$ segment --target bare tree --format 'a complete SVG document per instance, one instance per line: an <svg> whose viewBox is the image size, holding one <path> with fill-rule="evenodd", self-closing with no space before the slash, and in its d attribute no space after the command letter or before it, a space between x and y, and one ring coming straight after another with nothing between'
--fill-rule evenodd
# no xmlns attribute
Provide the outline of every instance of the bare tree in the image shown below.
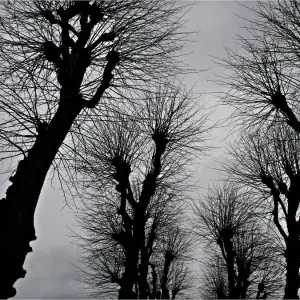
<svg viewBox="0 0 300 300"><path fill-rule="evenodd" d="M192 287L194 282L192 271L188 263L191 259L191 239L190 234L177 225L173 227L166 228L164 234L158 237L158 248L151 261L152 275L151 281L152 283L152 288L151 299L175 299L176 296L181 294ZM154 278L155 271L156 282L155 284ZM154 290L154 283L156 287Z"/></svg>
<svg viewBox="0 0 300 300"><path fill-rule="evenodd" d="M207 204L203 202L201 206L195 206L195 212L198 218L195 222L196 230L198 234L207 239L212 240L217 243L226 262L228 281L229 297L234 299L238 298L236 287L235 261L233 238L236 233L238 233L251 216L247 213L241 213L242 205L237 201L238 197L237 190L229 186L222 189L217 190L208 195Z"/></svg>
<svg viewBox="0 0 300 300"><path fill-rule="evenodd" d="M227 276L226 265L224 265L223 258L218 255L218 253L212 253L214 254L209 256L209 262L205 263L204 267L201 272L203 273L200 288L200 296L205 299L229 299L228 292L228 283Z"/></svg>
<svg viewBox="0 0 300 300"><path fill-rule="evenodd" d="M299 49L300 45L299 18L299 2L296 0L284 0L282 1L258 1L255 7L249 8L249 12L253 14L253 18L248 21L246 27L248 37L242 36L237 36L237 42L240 46L240 51L234 51L227 48L227 58L218 60L218 63L226 69L226 75L220 77L220 83L230 88L226 96L221 99L225 102L236 107L236 117L251 125L260 125L265 122L270 123L279 121L286 123L296 131L300 133L299 118L299 107L298 103L299 93Z"/></svg>
<svg viewBox="0 0 300 300"><path fill-rule="evenodd" d="M26 274L22 267L27 253L32 250L28 243L36 239L33 222L34 212L44 180L52 163L57 168L68 161L73 134L80 134L88 119L102 115L119 105L117 98L126 100L126 94L122 93L124 89L137 91L174 73L180 69L180 64L176 64L174 53L182 47L181 41L186 34L178 32L182 22L182 9L173 1L149 0L70 1L42 0L26 1L10 0L1 1L0 42L1 46L0 59L1 63L0 78L1 89L0 102L1 123L0 130L2 159L22 156L14 175L9 179L12 183L6 193L6 197L0 201L0 242L1 246L0 255L1 284L0 298L7 298L15 295L14 282Z"/></svg>
<svg viewBox="0 0 300 300"><path fill-rule="evenodd" d="M187 252L189 243L178 224L183 223L179 210L186 196L185 192L190 185L186 180L189 174L188 169L198 151L203 152L206 129L204 123L206 119L190 93L183 92L178 88L168 84L160 86L155 92L147 92L137 105L133 104L132 108L127 107L127 116L117 114L114 122L94 123L90 130L90 138L78 141L78 147L84 155L75 167L78 173L77 183L82 183L81 189L86 205L91 201L92 210L84 207L83 214L87 216L79 219L88 237L79 237L80 246L87 251L88 268L92 265L100 254L100 265L104 262L105 248L122 253L120 262L117 274L101 268L108 277L114 274L113 281L119 285L119 298L132 299L136 298L145 299L151 296L163 298L174 297L181 291L190 285L186 280L190 277L181 253ZM94 273L99 272L97 267L92 267L88 281L95 289ZM110 218L102 218L102 210L108 210ZM96 293L103 291L101 285Z"/></svg>
<svg viewBox="0 0 300 300"><path fill-rule="evenodd" d="M247 134L242 137L239 149L232 149L233 160L229 162L227 168L232 174L234 180L250 186L257 191L260 198L258 198L261 205L269 215L273 217L273 221L283 241L284 247L284 254L286 261L286 280L285 293L284 298L298 299L299 279L299 201L298 197L299 189L299 134L286 125L278 125L270 128L262 128L252 134Z"/></svg>
<svg viewBox="0 0 300 300"><path fill-rule="evenodd" d="M228 49L228 57L218 62L228 70L230 74L220 79L221 83L230 88L228 94L224 97L224 101L236 107L236 117L241 118L252 126L266 124L263 128L242 137L241 148L232 149L233 154L239 156L229 169L242 184L248 184L261 194L260 203L269 204L274 223L284 242L286 250L286 258L287 278L284 298L298 298L299 276L298 250L299 238L297 218L299 201L296 199L297 187L299 185L297 143L300 130L298 96L299 98L299 2L292 0L271 2L258 2L256 6L249 9L254 14L254 18L248 21L248 38L238 36L238 40L242 48L243 52L232 51Z"/></svg>
<svg viewBox="0 0 300 300"><path fill-rule="evenodd" d="M299 94L299 2L292 0L271 2L259 2L254 8L249 9L255 15L248 23L248 38L238 36L238 40L243 50L242 54L228 49L228 58L218 62L228 70L230 75L220 79L221 83L227 86L230 90L224 99L226 103L236 106L236 117L241 118L252 126L266 124L263 128L242 137L240 148L232 149L233 155L239 155L229 169L237 180L243 184L249 185L260 194L259 202L267 206L273 216L273 221L285 244L287 278L284 298L298 298L299 278L299 262L298 254L299 250L298 210L299 202L296 198L297 188L299 184L298 157L298 135L300 131L298 98Z"/></svg>
<svg viewBox="0 0 300 300"><path fill-rule="evenodd" d="M273 260L272 245L266 237L263 227L258 225L259 223L250 201L251 195L246 194L232 185L227 184L222 187L216 188L209 193L207 199L195 207L196 218L194 223L196 232L199 236L206 240L210 249L215 249L209 257L210 262L206 273L204 273L204 285L208 284L204 289L204 295L211 297L213 296L237 299L245 299L256 294L257 287L259 283L263 283L263 291L265 296L269 295L273 296L277 294L281 283L280 278L277 273L280 269L278 264ZM266 267L271 264L271 268ZM220 275L215 273L220 271ZM228 278L224 277L225 273Z"/></svg>
<svg viewBox="0 0 300 300"><path fill-rule="evenodd" d="M178 209L169 201L176 201L173 197L168 199L160 199L160 208L155 212L148 212L149 218L145 228L145 246L139 257L137 268L137 277L133 285L133 291L131 297L142 299L148 298L155 299L175 298L178 293L183 293L193 285L193 277L189 267L190 255L190 246L189 235L177 226L178 218ZM77 216L78 222L85 235L76 235L75 243L81 248L81 262L85 267L80 269L80 279L86 286L92 297L113 298L118 297L118 288L122 288L125 268L128 263L131 249L129 248L130 238L122 228L122 218L116 213L119 209L118 201L111 205L106 205L110 202L101 203L99 198L85 207Z"/></svg>

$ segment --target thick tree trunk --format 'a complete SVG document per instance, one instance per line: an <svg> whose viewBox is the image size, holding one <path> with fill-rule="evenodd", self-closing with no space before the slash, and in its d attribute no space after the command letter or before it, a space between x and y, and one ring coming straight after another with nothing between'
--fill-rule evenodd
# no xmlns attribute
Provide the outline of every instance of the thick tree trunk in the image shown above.
<svg viewBox="0 0 300 300"><path fill-rule="evenodd" d="M297 234L295 234L291 233L288 238L288 240L286 252L286 283L285 290L284 299L299 299L298 293L299 285L299 262L300 256L299 249L298 244L299 246L299 238Z"/></svg>
<svg viewBox="0 0 300 300"><path fill-rule="evenodd" d="M128 256L126 261L125 270L121 282L122 282L121 287L119 291L119 299L136 299L137 295L132 292L134 284L138 281L138 273L139 255L142 248L143 250L145 243L145 208L139 203L136 209L134 218L133 233L133 242L128 252ZM147 292L145 286L139 286L139 298L143 297ZM144 284L143 277L144 273L139 275L142 275L141 279ZM147 264L147 270L149 265ZM141 281L138 282L140 285Z"/></svg>
<svg viewBox="0 0 300 300"><path fill-rule="evenodd" d="M224 245L227 256L226 264L227 266L228 283L229 293L229 298L233 299L237 299L238 298L237 296L235 282L235 278L236 276L234 268L234 260L233 245L232 241L228 238L227 238L225 239L224 240Z"/></svg>
<svg viewBox="0 0 300 300"><path fill-rule="evenodd" d="M139 274L139 298L142 299L147 299L149 295L149 287L147 279L148 274L149 262L145 260L142 259L141 262Z"/></svg>
<svg viewBox="0 0 300 300"><path fill-rule="evenodd" d="M120 289L119 292L118 299L137 299L137 296L135 292L133 292L133 287L137 280L137 266L139 251L139 249L134 241L130 246L130 247L127 252L127 255L125 265L125 270L121 279Z"/></svg>
<svg viewBox="0 0 300 300"><path fill-rule="evenodd" d="M144 219L145 212L144 207L142 210L140 204L137 206L134 218L133 233L133 241L130 251L129 249L129 254L128 258L126 262L125 271L123 275L122 284L121 288L119 292L119 299L136 299L137 295L132 292L134 284L137 282L138 278L138 268L137 270L139 259L139 255L140 251L145 243L144 226L145 228L145 217Z"/></svg>
<svg viewBox="0 0 300 300"><path fill-rule="evenodd" d="M123 286L122 284L121 287L119 291L119 294L118 299L137 299L136 294L133 292L130 282L126 282Z"/></svg>
<svg viewBox="0 0 300 300"><path fill-rule="evenodd" d="M125 267L125 271L121 280L120 288L119 292L118 299L137 299L137 295L136 294L133 290L133 287L136 282L136 270L135 270L133 262L129 262Z"/></svg>
<svg viewBox="0 0 300 300"><path fill-rule="evenodd" d="M248 280L246 279L247 280L243 281L243 284L240 291L240 299L246 299L247 291L250 284Z"/></svg>
<svg viewBox="0 0 300 300"><path fill-rule="evenodd" d="M151 230L148 236L148 240L146 245L142 248L141 255L140 273L139 276L139 290L140 298L144 299L148 299L149 296L151 298L150 299L155 297L156 291L156 280L157 280L155 272L155 267L154 265L150 265L150 258L153 252L153 244L156 237L155 235L156 227L156 221L153 221L153 222L151 226ZM149 266L151 266L152 270L152 274L154 275L153 280L153 287L154 291L153 292L151 296L151 294L150 287L148 283L147 277L148 277ZM144 233L143 239L145 242L145 230Z"/></svg>
<svg viewBox="0 0 300 300"><path fill-rule="evenodd" d="M36 239L34 227L34 213L45 178L53 160L80 110L81 106L75 101L70 105L64 105L61 100L61 104L51 122L44 132L40 133L37 138L35 143L24 160L20 161L15 175L11 178L12 184L7 190L6 197L0 201L0 299L4 299L15 296L16 292L13 286L18 279L25 277L26 271L22 269L27 253L32 251L29 243Z"/></svg>
<svg viewBox="0 0 300 300"><path fill-rule="evenodd" d="M286 240L286 282L284 299L299 299L298 293L299 285L299 268L300 252L299 231L299 224L296 220L299 203L299 185L300 175L299 173L292 177L288 197L288 213L287 222L288 236Z"/></svg>
<svg viewBox="0 0 300 300"><path fill-rule="evenodd" d="M247 259L245 259L241 261L241 260L237 263L238 271L237 279L236 288L236 294L239 299L246 299L247 291L250 284L250 281L248 280L250 276L250 270L249 266L247 267L248 264Z"/></svg>
<svg viewBox="0 0 300 300"><path fill-rule="evenodd" d="M168 280L170 267L172 262L174 258L170 252L166 252L164 258L165 258L163 272L162 280L161 285L162 295L161 299L170 299L169 289L167 287Z"/></svg>
<svg viewBox="0 0 300 300"><path fill-rule="evenodd" d="M151 299L155 299L157 295L157 277L156 266L154 264L150 264L152 271L152 294L150 296Z"/></svg>

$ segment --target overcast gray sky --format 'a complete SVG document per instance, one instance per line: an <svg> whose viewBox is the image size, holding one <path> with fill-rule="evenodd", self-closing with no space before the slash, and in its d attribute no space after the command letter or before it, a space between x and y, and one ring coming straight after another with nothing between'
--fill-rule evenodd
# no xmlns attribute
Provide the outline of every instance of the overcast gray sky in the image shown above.
<svg viewBox="0 0 300 300"><path fill-rule="evenodd" d="M33 252L27 256L25 263L27 274L25 278L18 281L15 285L17 292L16 298L50 299L63 298L67 299L76 298L85 298L81 284L76 281L76 269L72 264L78 264L78 254L75 247L71 243L71 239L67 235L69 231L67 226L71 227L74 222L72 212L66 207L62 209L64 205L62 193L59 189L51 187L49 179L44 185L36 211L35 218L35 224L37 240L32 243ZM209 106L215 105L215 100L208 93L222 90L215 83L207 80L214 78L214 73L219 73L219 69L212 61L211 56L221 57L225 55L224 46L236 48L233 38L236 33L243 33L241 26L245 25L245 20L238 18L235 14L251 18L248 11L233 1L197 1L186 17L189 21L187 25L190 31L200 31L192 38L198 40L186 46L185 52L192 52L186 59L187 63L196 68L209 70L201 73L187 76L186 81L188 85L196 84L195 92L203 93L201 101L207 102ZM219 179L219 175L215 169L219 166L220 156L225 151L222 147L224 138L228 133L221 129L215 129L213 133L212 141L208 144L221 147L212 152L210 156L203 157L199 165L197 175L200 196L209 183ZM213 119L217 121L229 114L230 109L219 108L213 115ZM9 182L4 182L1 187L1 195L3 197ZM256 3L242 1L247 5L253 5Z"/></svg>

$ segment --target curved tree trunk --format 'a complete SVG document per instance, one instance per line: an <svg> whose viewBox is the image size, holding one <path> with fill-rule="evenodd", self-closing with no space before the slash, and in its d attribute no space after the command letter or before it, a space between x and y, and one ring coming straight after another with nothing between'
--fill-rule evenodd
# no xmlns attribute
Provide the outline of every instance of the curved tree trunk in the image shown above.
<svg viewBox="0 0 300 300"><path fill-rule="evenodd" d="M25 277L26 271L22 268L27 254L32 251L29 243L36 239L34 227L34 213L45 178L53 160L79 112L81 111L81 107L78 102L74 101L73 106L67 105L60 105L48 128L38 135L35 143L28 153L27 157L20 161L16 172L14 176L9 179L13 183L7 190L6 197L0 201L0 299L4 299L15 296L16 292L13 286L18 279Z"/></svg>

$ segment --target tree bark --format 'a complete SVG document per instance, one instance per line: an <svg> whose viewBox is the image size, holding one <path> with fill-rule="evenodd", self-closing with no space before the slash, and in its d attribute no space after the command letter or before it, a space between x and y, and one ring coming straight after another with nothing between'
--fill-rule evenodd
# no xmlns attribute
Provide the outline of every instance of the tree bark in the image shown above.
<svg viewBox="0 0 300 300"><path fill-rule="evenodd" d="M288 238L288 240L286 252L286 283L285 290L284 299L299 299L298 293L299 285L299 261L300 257L299 250L298 244L299 246L299 236L296 234L291 233Z"/></svg>
<svg viewBox="0 0 300 300"><path fill-rule="evenodd" d="M137 276L137 265L138 255L139 251L138 251L137 247L132 246L132 247L128 252L128 256L126 260L125 271L121 279L120 289L119 292L118 299L137 299L137 295L133 291L133 287L136 282Z"/></svg>
<svg viewBox="0 0 300 300"><path fill-rule="evenodd" d="M148 299L148 295L151 299L151 295L150 289L147 278L148 274L149 266L151 266L153 275L155 272L155 266L150 264L150 258L152 254L153 250L153 243L156 237L155 235L156 227L156 223L154 220L151 227L151 230L149 234L147 243L143 248L141 252L141 261L139 273L139 290L140 298L144 299ZM153 278L153 287L155 291L153 294L154 295L156 294L156 278ZM144 235L144 239L145 241L145 237ZM155 296L152 296L154 298Z"/></svg>
<svg viewBox="0 0 300 300"><path fill-rule="evenodd" d="M170 299L169 289L167 287L168 278L170 266L172 262L173 258L171 254L168 252L166 252L165 255L165 259L164 263L163 274L161 284L162 295L161 299Z"/></svg>
<svg viewBox="0 0 300 300"><path fill-rule="evenodd" d="M14 283L20 278L24 278L26 271L22 268L27 254L32 251L29 243L35 240L34 219L34 213L45 178L54 158L71 127L76 117L81 110L80 102L75 99L71 105L67 105L62 101L55 115L47 128L43 132L39 134L32 148L28 151L28 155L19 163L17 170L14 176L9 179L13 183L7 190L6 197L0 201L0 298L4 299L15 296L16 291L13 287Z"/></svg>
<svg viewBox="0 0 300 300"><path fill-rule="evenodd" d="M224 241L224 246L227 256L226 263L227 267L228 281L229 294L229 298L233 299L237 299L235 281L236 273L235 275L234 264L234 260L233 245L232 241L228 238L225 238Z"/></svg>
<svg viewBox="0 0 300 300"><path fill-rule="evenodd" d="M286 283L285 290L284 299L299 299L298 293L299 285L299 262L300 258L299 235L299 224L296 220L299 203L299 185L300 173L291 176L291 181L290 188L288 194L288 211L287 222L288 236L286 240Z"/></svg>
<svg viewBox="0 0 300 300"><path fill-rule="evenodd" d="M142 299L147 299L149 295L149 287L147 279L149 266L149 261L147 253L145 253L145 249L144 248L141 254L141 263L139 269L139 298Z"/></svg>

